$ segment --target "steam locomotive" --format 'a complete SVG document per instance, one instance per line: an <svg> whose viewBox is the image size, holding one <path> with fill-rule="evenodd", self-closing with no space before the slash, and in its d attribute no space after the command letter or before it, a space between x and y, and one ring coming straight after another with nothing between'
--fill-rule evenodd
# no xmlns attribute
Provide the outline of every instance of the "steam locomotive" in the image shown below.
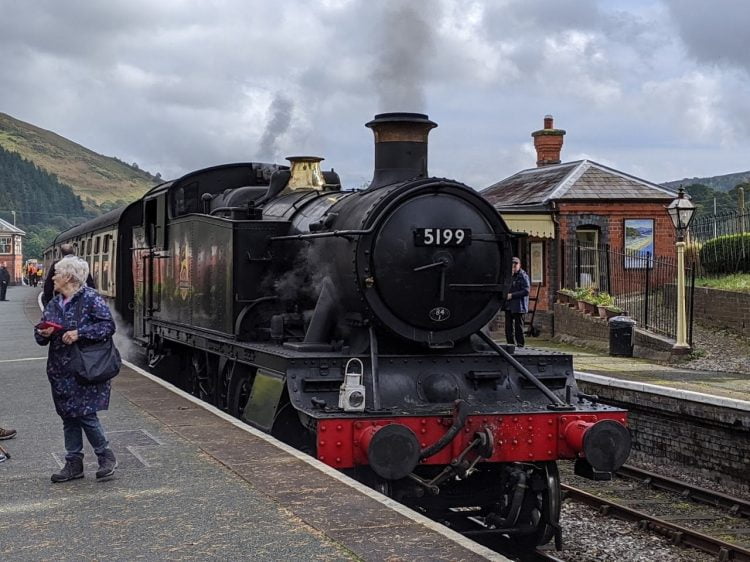
<svg viewBox="0 0 750 562"><path fill-rule="evenodd" d="M98 285L147 355L150 367L184 389L399 500L470 535L511 535L520 545L539 545L559 537L560 483L556 460L575 459L575 472L593 479L606 479L627 460L630 445L626 411L595 403L576 388L571 355L498 345L483 330L501 307L509 280L514 236L493 207L472 189L456 181L427 176L427 136L436 124L420 113L386 113L366 124L375 134L375 172L368 188L344 192L335 171L322 171L319 157L292 157L288 166L258 163L230 164L199 170L155 187L138 201L60 234L45 255L53 261L62 243L73 243L88 262Z"/></svg>

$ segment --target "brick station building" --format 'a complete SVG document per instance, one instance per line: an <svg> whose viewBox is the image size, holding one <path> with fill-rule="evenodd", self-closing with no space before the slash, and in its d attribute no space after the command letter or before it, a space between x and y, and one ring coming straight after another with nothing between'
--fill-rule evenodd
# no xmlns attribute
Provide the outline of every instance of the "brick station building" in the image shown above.
<svg viewBox="0 0 750 562"><path fill-rule="evenodd" d="M565 131L554 128L552 115L544 117L544 128L532 133L537 154L537 167L521 171L486 188L482 193L495 207L512 230L527 233L528 237L516 249L532 282L532 297L540 288L536 311L551 311L556 291L562 287L565 248L579 244L588 247L608 246L613 252L623 252L625 245L625 220L652 225L652 257L675 257L675 231L665 207L676 197L676 193L661 186L589 160L562 163L560 158ZM578 273L577 286L596 286L601 264L591 262Z"/></svg>
<svg viewBox="0 0 750 562"><path fill-rule="evenodd" d="M27 234L22 230L0 218L0 263L5 263L11 278L11 284L19 284L23 276L22 239Z"/></svg>

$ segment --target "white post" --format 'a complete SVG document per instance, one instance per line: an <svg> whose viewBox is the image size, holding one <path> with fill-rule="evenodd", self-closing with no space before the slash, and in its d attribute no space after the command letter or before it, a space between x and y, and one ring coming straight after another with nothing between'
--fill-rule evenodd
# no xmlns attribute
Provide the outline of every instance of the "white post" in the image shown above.
<svg viewBox="0 0 750 562"><path fill-rule="evenodd" d="M676 353L686 353L691 350L687 342L687 332L685 286L685 271L684 262L685 242L681 240L676 243L677 255L677 313L676 342L672 349Z"/></svg>

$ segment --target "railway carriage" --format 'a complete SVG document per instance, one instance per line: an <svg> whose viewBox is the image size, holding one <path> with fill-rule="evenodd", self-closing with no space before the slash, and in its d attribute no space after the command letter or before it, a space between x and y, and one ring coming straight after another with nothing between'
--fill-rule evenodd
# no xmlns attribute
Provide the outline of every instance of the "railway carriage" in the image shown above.
<svg viewBox="0 0 750 562"><path fill-rule="evenodd" d="M202 169L156 187L139 201L61 234L54 243L73 242L96 271L100 285L147 354L149 366L182 388L466 534L502 534L528 545L543 544L559 533L560 487L556 461L575 459L577 474L604 480L626 460L630 446L626 411L596 403L576 389L571 356L496 344L483 329L501 307L509 280L514 237L495 210L474 190L454 180L430 177L427 172L427 136L435 124L422 114L392 113L378 115L366 125L375 133L375 173L369 188L344 192L336 172L321 170L320 157L290 157L290 167L260 163L238 163Z"/></svg>

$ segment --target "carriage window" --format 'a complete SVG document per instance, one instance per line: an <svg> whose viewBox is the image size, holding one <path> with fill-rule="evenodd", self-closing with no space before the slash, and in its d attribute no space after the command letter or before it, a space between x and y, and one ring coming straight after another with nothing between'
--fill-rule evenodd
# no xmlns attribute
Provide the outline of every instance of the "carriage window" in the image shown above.
<svg viewBox="0 0 750 562"><path fill-rule="evenodd" d="M103 253L108 255L109 251L109 244L110 240L112 237L112 235L108 234L104 236L103 249Z"/></svg>
<svg viewBox="0 0 750 562"><path fill-rule="evenodd" d="M99 254L100 250L100 237L97 236L95 239L94 246L94 254L97 255Z"/></svg>

